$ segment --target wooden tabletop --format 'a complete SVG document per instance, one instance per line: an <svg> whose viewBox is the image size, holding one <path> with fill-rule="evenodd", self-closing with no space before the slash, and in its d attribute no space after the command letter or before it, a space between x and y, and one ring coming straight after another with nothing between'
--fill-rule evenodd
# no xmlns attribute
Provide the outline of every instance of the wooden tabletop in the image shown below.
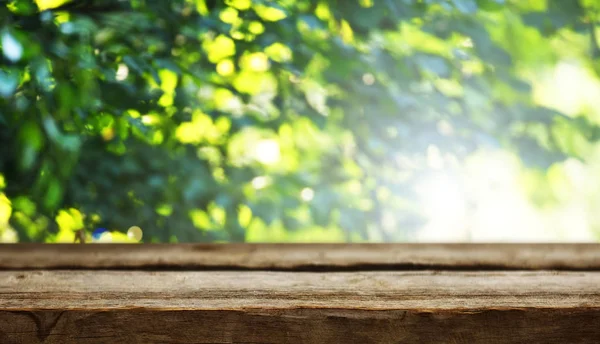
<svg viewBox="0 0 600 344"><path fill-rule="evenodd" d="M600 246L594 245L221 245L86 245L30 245L0 246L0 343L332 343L600 343L600 275L598 258Z"/></svg>
<svg viewBox="0 0 600 344"><path fill-rule="evenodd" d="M508 270L523 269L600 270L600 244L594 244L140 244L30 244L0 245L0 269L45 269L68 268L103 269L183 269L187 270L218 269L236 269L309 271L318 270L382 270L437 269L455 270L496 269Z"/></svg>

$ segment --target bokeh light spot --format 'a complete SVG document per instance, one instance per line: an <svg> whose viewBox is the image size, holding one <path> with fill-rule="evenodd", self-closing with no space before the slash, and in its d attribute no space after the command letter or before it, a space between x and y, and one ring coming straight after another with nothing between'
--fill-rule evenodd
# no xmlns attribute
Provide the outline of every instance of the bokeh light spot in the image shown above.
<svg viewBox="0 0 600 344"><path fill-rule="evenodd" d="M311 201L314 197L314 190L310 188L303 188L300 194L302 199L307 202Z"/></svg>
<svg viewBox="0 0 600 344"><path fill-rule="evenodd" d="M124 64L120 64L117 70L116 75L116 80L121 81L125 80L127 77L129 73L129 68Z"/></svg>
<svg viewBox="0 0 600 344"><path fill-rule="evenodd" d="M133 226L129 228L127 232L127 235L129 238L139 242L142 238L143 237L143 233L142 229L138 226Z"/></svg>
<svg viewBox="0 0 600 344"><path fill-rule="evenodd" d="M370 73L367 73L363 75L362 79L364 84L369 85L373 85L375 81L375 79L374 75Z"/></svg>
<svg viewBox="0 0 600 344"><path fill-rule="evenodd" d="M252 183L253 188L257 189L261 189L266 187L268 184L268 178L265 176L259 176L254 178L253 179L251 183Z"/></svg>

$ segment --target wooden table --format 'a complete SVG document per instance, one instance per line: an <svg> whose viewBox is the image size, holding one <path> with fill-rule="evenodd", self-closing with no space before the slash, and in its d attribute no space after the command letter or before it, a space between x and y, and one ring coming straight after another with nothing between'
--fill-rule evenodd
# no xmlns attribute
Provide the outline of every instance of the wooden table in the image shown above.
<svg viewBox="0 0 600 344"><path fill-rule="evenodd" d="M0 343L377 343L600 343L600 245L589 244L541 245L415 244L307 245L112 245L108 244L64 245L23 245L0 245Z"/></svg>

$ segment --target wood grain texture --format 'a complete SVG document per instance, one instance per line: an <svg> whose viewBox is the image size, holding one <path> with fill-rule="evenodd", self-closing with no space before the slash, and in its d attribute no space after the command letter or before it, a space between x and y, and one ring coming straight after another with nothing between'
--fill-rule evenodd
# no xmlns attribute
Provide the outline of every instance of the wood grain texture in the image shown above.
<svg viewBox="0 0 600 344"><path fill-rule="evenodd" d="M131 309L115 311L92 311L86 310L58 311L10 312L0 311L0 342L4 344L28 344L32 343L57 344L116 344L120 343L159 344L275 343L305 344L363 344L378 343L385 344L436 343L495 344L499 343L530 344L573 344L582 343L597 344L600 340L600 331L597 325L600 321L600 312L587 310L487 310L475 313L459 311L437 312L427 312L396 310L391 311L298 309L247 311L150 311Z"/></svg>
<svg viewBox="0 0 600 344"><path fill-rule="evenodd" d="M0 343L392 343L599 343L600 336L600 272L502 271L473 272L459 271L295 272L246 271L88 271L84 270L30 271L0 271Z"/></svg>
<svg viewBox="0 0 600 344"><path fill-rule="evenodd" d="M14 245L0 245L0 269L46 269L69 268L94 269L187 269L191 270L222 269L297 270L396 270L419 269L453 269L462 270L485 269L529 269L600 270L600 244L594 244L175 244L153 244L131 245L105 244L64 244L60 245L36 244L18 244Z"/></svg>
<svg viewBox="0 0 600 344"><path fill-rule="evenodd" d="M380 245L205 245L185 244L178 245L0 245L0 343L371 343L600 343L600 246L592 244L562 245L402 244Z"/></svg>
<svg viewBox="0 0 600 344"><path fill-rule="evenodd" d="M141 308L169 310L235 310L251 308L281 309L286 308L313 308L317 307L351 309L479 310L489 308L518 308L522 307L553 308L600 307L600 272L549 272L545 271L481 272L422 271L406 272L397 271L304 273L255 271L187 271L183 272L163 271L109 271L61 270L57 271L0 271L0 305L3 310L38 309L98 309Z"/></svg>

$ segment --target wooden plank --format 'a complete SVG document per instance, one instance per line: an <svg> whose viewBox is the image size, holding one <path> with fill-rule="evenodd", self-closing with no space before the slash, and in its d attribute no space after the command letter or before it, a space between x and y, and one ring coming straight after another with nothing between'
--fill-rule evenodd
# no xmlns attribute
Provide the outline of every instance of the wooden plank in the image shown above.
<svg viewBox="0 0 600 344"><path fill-rule="evenodd" d="M600 321L599 312L587 310L566 311L562 310L492 310L475 313L456 311L436 313L398 310L394 311L358 311L304 309L252 311L149 311L131 309L119 311L64 311L0 312L0 342L4 344L75 344L138 343L143 344L198 343L275 343L360 344L379 343L383 344L428 343L478 343L487 344L508 343L573 344L582 343L597 344L600 340L600 331L597 325Z"/></svg>
<svg viewBox="0 0 600 344"><path fill-rule="evenodd" d="M535 269L600 270L600 244L176 244L146 244L138 245L94 244L76 245L18 244L14 245L0 245L0 269L46 269L69 268L105 269L227 269L292 270L395 270L418 269L453 269L462 270L485 269Z"/></svg>
<svg viewBox="0 0 600 344"><path fill-rule="evenodd" d="M502 271L473 272L459 271L393 271L329 272L215 271L106 271L100 270L20 271L0 271L0 343L316 343L598 343L600 339L600 272Z"/></svg>
<svg viewBox="0 0 600 344"><path fill-rule="evenodd" d="M548 307L557 308L600 307L600 272L499 271L495 272L427 271L399 271L303 273L259 271L112 271L60 270L56 271L0 271L0 305L4 310L23 309L106 309L119 308L204 309L216 310L252 308L306 308L321 307L351 309L458 309L475 310L489 308Z"/></svg>

